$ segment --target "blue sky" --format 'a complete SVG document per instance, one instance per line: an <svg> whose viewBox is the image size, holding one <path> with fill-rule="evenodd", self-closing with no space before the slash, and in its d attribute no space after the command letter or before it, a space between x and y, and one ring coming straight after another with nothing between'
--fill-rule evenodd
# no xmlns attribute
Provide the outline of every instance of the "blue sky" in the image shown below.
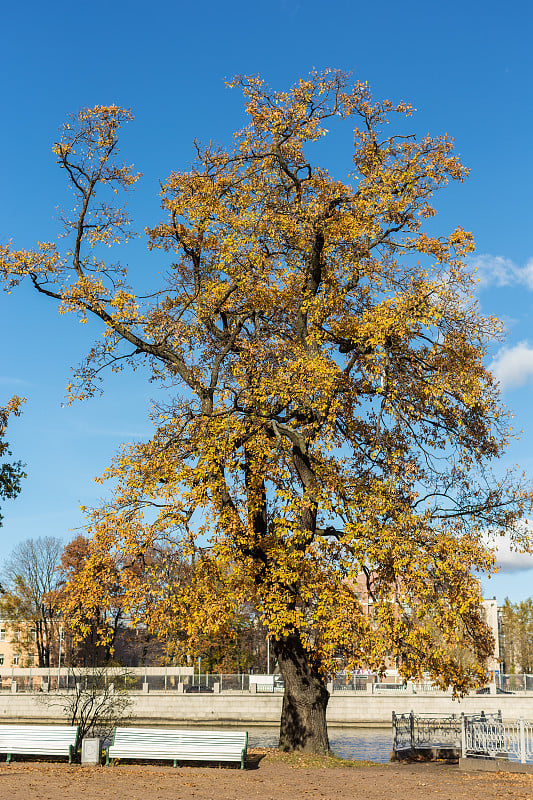
<svg viewBox="0 0 533 800"><path fill-rule="evenodd" d="M243 120L241 97L225 88L224 81L237 73L259 74L276 88L285 88L314 68L332 67L352 71L355 78L368 81L376 97L409 101L417 110L410 127L419 135L449 133L471 173L466 184L451 187L436 198L438 229L442 234L459 224L475 233L481 309L505 320L506 344L496 343L490 356L521 438L513 441L505 463L519 463L533 480L533 420L530 413L533 372L533 245L531 241L532 14L529 2L408 2L359 3L346 0L268 0L197 3L125 0L84 4L29 0L22 5L3 4L0 73L3 77L3 120L0 129L0 239L25 248L58 235L57 207L69 202L50 148L67 114L87 105L116 103L132 109L136 117L121 140L123 156L144 174L129 202L139 230L159 220L158 180L192 160L192 139L227 142ZM78 505L95 503L105 490L90 480L103 471L120 443L151 434L146 413L151 390L141 374L108 377L104 397L63 409L61 403L71 370L91 344L96 328L57 314L54 306L24 287L11 297L0 295L0 402L15 392L28 398L23 417L11 424L9 437L15 456L27 463L28 478L18 500L3 504L4 526L0 533L0 560L23 538L49 534L67 538L84 522ZM533 560L501 551L502 572L484 586L486 595L518 600L533 594ZM146 252L142 237L126 253L138 281L147 281L165 266ZM347 166L340 145L325 153L330 168L342 177Z"/></svg>

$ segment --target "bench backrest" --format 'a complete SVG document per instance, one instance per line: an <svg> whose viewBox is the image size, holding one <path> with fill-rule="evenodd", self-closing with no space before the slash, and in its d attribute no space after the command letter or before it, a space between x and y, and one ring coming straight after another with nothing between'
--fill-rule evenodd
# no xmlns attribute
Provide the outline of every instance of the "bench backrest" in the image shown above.
<svg viewBox="0 0 533 800"><path fill-rule="evenodd" d="M78 726L25 725L0 725L0 753L20 753L25 752L30 753L48 752L69 754L69 748L76 746L78 735Z"/></svg>
<svg viewBox="0 0 533 800"><path fill-rule="evenodd" d="M178 750L192 748L196 750L203 750L207 753L213 750L239 753L247 747L247 732L239 731L185 730L158 728L153 728L119 727L115 729L112 748L146 748L147 751L164 747Z"/></svg>

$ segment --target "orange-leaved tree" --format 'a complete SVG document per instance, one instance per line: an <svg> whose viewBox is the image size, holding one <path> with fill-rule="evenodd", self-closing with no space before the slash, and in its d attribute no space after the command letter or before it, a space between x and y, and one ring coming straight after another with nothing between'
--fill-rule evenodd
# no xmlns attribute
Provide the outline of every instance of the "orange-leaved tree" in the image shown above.
<svg viewBox="0 0 533 800"><path fill-rule="evenodd" d="M60 584L56 592L56 604L62 619L67 640L72 636L77 644L68 655L70 664L96 667L109 662L112 657L115 643L124 615L122 596L122 586L119 575L121 564L117 564L112 554L102 554L99 559L95 560L90 548L90 539L79 534L66 544L61 555L58 570L60 577ZM89 571L93 580L106 581L106 602L103 609L96 603L87 603L87 594L91 595L81 578ZM76 624L72 630L73 619ZM91 559L90 567L87 563Z"/></svg>
<svg viewBox="0 0 533 800"><path fill-rule="evenodd" d="M459 228L442 237L434 235L432 193L467 174L448 139L389 133L388 122L412 115L409 105L374 101L367 86L336 72L313 73L286 92L270 91L259 78L237 78L231 83L245 94L247 121L231 148L197 145L195 162L187 171L174 171L161 187L162 221L148 230L148 247L168 254L168 275L151 293L136 294L129 286L125 266L106 260L102 254L128 236L128 217L105 196L131 186L138 177L118 160L118 128L133 116L114 105L83 110L64 127L54 151L78 202L65 224L72 243L67 252L48 242L33 250L2 249L0 263L9 291L24 277L67 312L100 318L104 334L78 372L72 396L92 394L104 364L118 370L143 358L170 399L154 406L152 440L124 448L107 472L116 487L112 501L91 513L93 562L101 563L100 555L120 550L131 563L163 541L169 559L192 561L194 574L185 581L165 581L160 565L122 572L124 607L158 631L182 630L189 649L208 632L218 634L241 603L250 602L259 610L285 683L280 739L281 748L327 751L327 679L339 666L383 668L387 659L397 663L404 678L428 671L435 680L462 692L480 680L493 642L480 610L480 587L474 573L493 569L493 556L484 543L484 532L511 531L518 545L527 546L518 521L530 503L529 491L510 475L492 477L491 465L506 445L509 429L492 373L484 366L486 343L501 333L497 320L481 316L472 296L473 279L464 259L473 248L472 235ZM334 125L355 125L352 162L340 179L312 161L313 147ZM110 600L106 580L90 575L91 558L83 579L88 603L103 608ZM366 572L374 610L366 615L356 591L356 577ZM475 654L473 661L459 657L465 646Z"/></svg>

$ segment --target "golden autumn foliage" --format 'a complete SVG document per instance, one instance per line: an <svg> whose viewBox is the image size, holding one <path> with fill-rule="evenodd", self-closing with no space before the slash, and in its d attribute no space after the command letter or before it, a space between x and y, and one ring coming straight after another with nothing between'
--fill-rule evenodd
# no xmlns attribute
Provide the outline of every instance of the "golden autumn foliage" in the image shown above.
<svg viewBox="0 0 533 800"><path fill-rule="evenodd" d="M127 215L102 198L132 185L138 176L118 162L118 131L133 115L115 106L83 110L65 126L55 151L76 198L76 210L64 219L70 250L48 242L31 252L2 247L0 261L8 291L26 276L39 291L57 299L61 311L101 318L104 332L69 388L72 398L93 393L103 366L120 369L143 358L171 400L153 405L154 436L147 442L124 447L104 476L117 484L113 502L89 513L93 552L81 581L88 608L111 602L104 563L113 551L144 569L121 571L123 607L144 617L154 630L183 634L188 649L208 633L219 634L240 604L250 600L259 610L286 682L281 741L283 748L327 750L325 679L339 666L382 668L387 658L396 662L405 678L430 671L432 678L461 692L479 681L493 642L480 612L480 587L474 573L493 570L494 560L482 537L485 531L512 533L518 546L528 544L517 522L530 504L530 494L510 476L495 478L489 468L505 448L510 431L494 378L484 365L487 342L501 334L498 320L481 316L472 296L474 281L464 259L473 249L472 235L458 227L446 236L434 236L432 194L467 175L448 139L389 133L388 123L413 115L410 105L374 101L367 85L336 72L313 73L286 92L273 92L258 78L236 78L231 85L243 92L248 120L230 148L197 145L195 162L188 171L173 171L161 187L162 221L147 230L149 248L168 253L168 275L149 295L139 296L128 286L125 265L107 262L102 254L129 235ZM352 161L341 180L312 162L313 144L342 124L355 125ZM365 614L354 583L365 570L373 602L373 615ZM169 580L173 564L193 562L192 578ZM155 548L166 556L146 564L143 556ZM470 662L456 656L466 645L476 656Z"/></svg>

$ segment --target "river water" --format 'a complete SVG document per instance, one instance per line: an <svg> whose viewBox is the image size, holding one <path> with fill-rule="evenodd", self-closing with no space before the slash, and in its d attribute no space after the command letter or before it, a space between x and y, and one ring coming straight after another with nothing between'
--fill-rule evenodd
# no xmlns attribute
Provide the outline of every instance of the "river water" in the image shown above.
<svg viewBox="0 0 533 800"><path fill-rule="evenodd" d="M330 745L334 753L343 758L357 760L369 760L383 763L388 762L392 748L392 733L390 728L339 727L329 725L328 729ZM268 727L252 726L248 729L249 735L248 746L252 748L257 747L275 747L278 743L278 727Z"/></svg>

